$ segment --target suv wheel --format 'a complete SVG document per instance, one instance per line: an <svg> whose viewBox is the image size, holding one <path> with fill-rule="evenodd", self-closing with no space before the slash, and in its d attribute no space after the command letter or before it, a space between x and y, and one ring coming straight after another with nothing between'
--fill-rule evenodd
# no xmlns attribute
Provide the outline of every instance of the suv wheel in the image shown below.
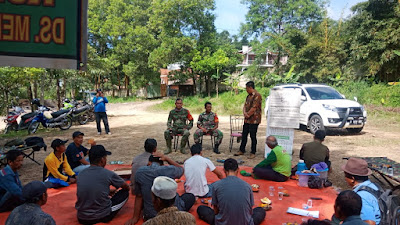
<svg viewBox="0 0 400 225"><path fill-rule="evenodd" d="M315 134L317 130L324 130L325 132L325 127L324 127L322 118L318 115L314 115L310 118L309 123L309 128L311 133L314 134Z"/></svg>

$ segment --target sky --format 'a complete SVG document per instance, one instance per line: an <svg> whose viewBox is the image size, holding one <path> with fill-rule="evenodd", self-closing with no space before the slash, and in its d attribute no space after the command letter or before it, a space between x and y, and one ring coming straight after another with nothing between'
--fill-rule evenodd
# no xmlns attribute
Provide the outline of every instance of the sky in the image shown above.
<svg viewBox="0 0 400 225"><path fill-rule="evenodd" d="M215 26L216 26L218 32L222 32L223 30L227 30L231 34L238 34L240 29L240 24L245 22L245 16L248 10L245 6L241 4L241 0L216 0L216 8L215 12L216 16ZM328 16L333 19L338 20L341 15L343 9L344 11L343 18L349 17L351 13L350 9L353 5L366 0L331 0L329 5L327 8Z"/></svg>

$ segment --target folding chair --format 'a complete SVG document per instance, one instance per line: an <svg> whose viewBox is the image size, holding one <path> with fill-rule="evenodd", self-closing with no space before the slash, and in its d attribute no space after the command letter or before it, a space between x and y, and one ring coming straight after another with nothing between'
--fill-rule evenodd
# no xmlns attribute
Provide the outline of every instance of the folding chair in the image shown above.
<svg viewBox="0 0 400 225"><path fill-rule="evenodd" d="M177 135L173 135L174 143L174 148L175 152L177 151L179 143L179 140L182 135L183 134L175 134ZM188 137L187 146L190 148L189 138Z"/></svg>
<svg viewBox="0 0 400 225"><path fill-rule="evenodd" d="M230 143L229 147L230 153L232 150L233 142L235 137L236 137L238 142L242 136L242 132L244 121L244 116L242 115L230 115Z"/></svg>
<svg viewBox="0 0 400 225"><path fill-rule="evenodd" d="M203 142L203 137L206 136L210 136L212 148L214 149L215 143L215 141L216 137L211 134L207 133L208 134L203 134L205 135L201 136L200 141L201 146Z"/></svg>

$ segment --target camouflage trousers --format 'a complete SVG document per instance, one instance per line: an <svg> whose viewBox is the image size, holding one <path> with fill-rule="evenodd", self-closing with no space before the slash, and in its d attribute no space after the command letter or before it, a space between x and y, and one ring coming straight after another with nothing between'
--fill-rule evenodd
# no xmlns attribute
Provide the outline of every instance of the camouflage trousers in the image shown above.
<svg viewBox="0 0 400 225"><path fill-rule="evenodd" d="M182 134L182 137L180 147L181 149L185 148L186 145L188 141L190 134L189 130L185 129L172 128L172 130L167 129L166 131L165 129L164 136L167 143L167 147L170 148L171 148L171 141L173 138L173 136L175 136L178 134Z"/></svg>
<svg viewBox="0 0 400 225"><path fill-rule="evenodd" d="M221 144L223 137L223 133L218 129L215 130L210 132L205 133L208 134L209 134L215 137L215 144ZM194 142L196 143L200 143L200 140L203 135L205 135L205 134L201 129L197 129L194 134Z"/></svg>

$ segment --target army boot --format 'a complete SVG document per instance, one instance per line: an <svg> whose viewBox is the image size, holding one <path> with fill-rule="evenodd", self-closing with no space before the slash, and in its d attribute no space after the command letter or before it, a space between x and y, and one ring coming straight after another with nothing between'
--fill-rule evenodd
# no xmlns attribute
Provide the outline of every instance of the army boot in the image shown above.
<svg viewBox="0 0 400 225"><path fill-rule="evenodd" d="M172 144L172 139L166 139L167 150L163 152L165 153L163 154L168 154L172 152L171 148Z"/></svg>
<svg viewBox="0 0 400 225"><path fill-rule="evenodd" d="M187 142L182 141L181 144L180 148L180 152L183 154L187 154L186 153L185 147L186 149L186 144Z"/></svg>
<svg viewBox="0 0 400 225"><path fill-rule="evenodd" d="M214 149L213 151L215 152L213 153L220 154L219 150L218 147L219 149L219 144L215 144Z"/></svg>

